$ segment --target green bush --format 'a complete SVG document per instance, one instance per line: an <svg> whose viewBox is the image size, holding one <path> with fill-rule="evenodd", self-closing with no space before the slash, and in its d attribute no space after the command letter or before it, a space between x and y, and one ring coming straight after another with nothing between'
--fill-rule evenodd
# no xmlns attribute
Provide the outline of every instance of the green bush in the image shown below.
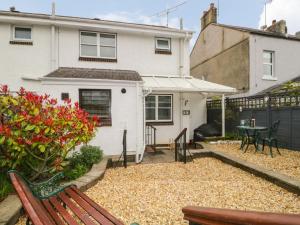
<svg viewBox="0 0 300 225"><path fill-rule="evenodd" d="M13 192L13 188L10 182L8 176L7 178L6 172L2 172L1 170L0 177L0 201L2 201L9 193Z"/></svg>
<svg viewBox="0 0 300 225"><path fill-rule="evenodd" d="M88 171L90 170L93 165L94 164L98 163L102 160L103 156L103 151L99 149L101 148L95 146L85 145L80 148L80 152L77 152L73 154L69 159L68 157L69 165L65 170L64 172L67 180L73 180L83 175Z"/></svg>
<svg viewBox="0 0 300 225"><path fill-rule="evenodd" d="M103 153L101 149L100 151L100 148L96 146L84 145L86 146L82 146L80 150L86 164L86 165L91 166L94 164L98 163L102 160L103 156Z"/></svg>
<svg viewBox="0 0 300 225"><path fill-rule="evenodd" d="M68 180L74 180L80 177L86 173L89 169L83 164L76 164L78 165L74 165L76 166L72 168L69 168L64 171L65 177Z"/></svg>

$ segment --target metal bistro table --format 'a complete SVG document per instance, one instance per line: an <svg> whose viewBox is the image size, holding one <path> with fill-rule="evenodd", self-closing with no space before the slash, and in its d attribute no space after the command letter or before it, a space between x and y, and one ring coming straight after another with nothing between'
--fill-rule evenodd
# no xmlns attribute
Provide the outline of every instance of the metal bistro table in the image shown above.
<svg viewBox="0 0 300 225"><path fill-rule="evenodd" d="M246 140L242 139L241 148L242 151L244 147L246 144L246 147L244 151L244 154L248 149L249 145L252 144L255 146L255 150L258 151L259 151L258 146L258 134L259 132L268 130L268 128L267 127L259 126L252 127L250 126L237 126L238 129L241 130L244 135L246 135Z"/></svg>

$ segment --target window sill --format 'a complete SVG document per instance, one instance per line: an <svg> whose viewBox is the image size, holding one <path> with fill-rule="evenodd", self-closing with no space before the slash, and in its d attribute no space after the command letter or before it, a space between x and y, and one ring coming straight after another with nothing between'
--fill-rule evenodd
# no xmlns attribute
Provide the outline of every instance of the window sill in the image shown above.
<svg viewBox="0 0 300 225"><path fill-rule="evenodd" d="M168 122L146 122L146 125L161 126L165 126L174 125L174 122L172 121Z"/></svg>
<svg viewBox="0 0 300 225"><path fill-rule="evenodd" d="M113 59L101 58L85 57L79 57L79 61L83 61L94 62L117 62L117 59Z"/></svg>
<svg viewBox="0 0 300 225"><path fill-rule="evenodd" d="M16 41L11 41L8 43L15 45L33 45L33 42L31 41L20 41L14 40Z"/></svg>
<svg viewBox="0 0 300 225"><path fill-rule="evenodd" d="M170 55L173 53L171 51L167 50L162 50L156 49L155 52L155 54L161 54Z"/></svg>
<svg viewBox="0 0 300 225"><path fill-rule="evenodd" d="M100 125L97 126L100 127L111 127L112 126L112 122L105 122L101 123L100 121Z"/></svg>
<svg viewBox="0 0 300 225"><path fill-rule="evenodd" d="M261 78L264 80L273 81L277 81L278 79L277 78L272 76L265 75Z"/></svg>

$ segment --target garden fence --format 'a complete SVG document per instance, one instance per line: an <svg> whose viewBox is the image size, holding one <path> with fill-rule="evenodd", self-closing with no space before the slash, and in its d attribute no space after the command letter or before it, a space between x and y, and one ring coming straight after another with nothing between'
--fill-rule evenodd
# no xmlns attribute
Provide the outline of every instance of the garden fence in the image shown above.
<svg viewBox="0 0 300 225"><path fill-rule="evenodd" d="M280 126L278 132L278 138L280 146L283 147L296 150L300 150L300 93L283 93L285 94L255 96L239 98L227 98L225 102L226 107L225 114L226 135L236 134L237 132L236 126L240 125L240 120L255 118L256 120L256 125L269 127L275 120L280 120ZM217 125L221 130L221 100L207 100L207 123L211 123Z"/></svg>

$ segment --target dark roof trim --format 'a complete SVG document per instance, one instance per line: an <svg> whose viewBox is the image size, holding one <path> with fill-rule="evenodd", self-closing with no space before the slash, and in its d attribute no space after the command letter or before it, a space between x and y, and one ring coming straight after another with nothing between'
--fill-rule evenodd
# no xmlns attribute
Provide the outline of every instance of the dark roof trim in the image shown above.
<svg viewBox="0 0 300 225"><path fill-rule="evenodd" d="M129 70L119 70L105 69L83 68L82 68L60 67L60 68L44 76L44 78L60 78L87 79L99 79L107 80L138 81L142 81L142 79L138 72Z"/></svg>
<svg viewBox="0 0 300 225"><path fill-rule="evenodd" d="M273 32L266 31L257 29L244 27L234 26L229 25L212 23L212 25L218 26L226 28L240 31L244 32L248 32L249 33L254 34L271 37L285 39L289 40L300 41L300 39L293 35L277 33Z"/></svg>

